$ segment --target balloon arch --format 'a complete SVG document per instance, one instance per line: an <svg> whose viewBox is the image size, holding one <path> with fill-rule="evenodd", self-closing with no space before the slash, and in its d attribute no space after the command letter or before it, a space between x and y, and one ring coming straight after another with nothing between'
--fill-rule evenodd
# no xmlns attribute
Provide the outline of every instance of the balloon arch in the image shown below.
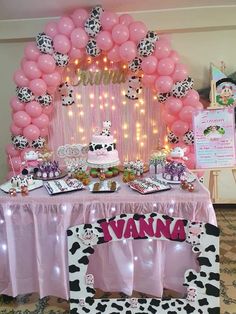
<svg viewBox="0 0 236 314"><path fill-rule="evenodd" d="M9 165L19 172L26 150L39 149L43 147L48 134L48 128L53 107L54 94L62 82L63 69L70 63L86 55L94 58L105 52L107 57L112 63L126 62L130 73L130 82L138 78L142 85L151 88L157 94L159 102L164 103L162 112L162 116L169 130L168 141L173 145L177 145L185 148L188 158L188 164L189 168L194 168L192 117L195 111L203 108L199 100L199 94L193 89L193 80L189 77L186 66L180 62L178 53L171 49L170 41L163 36L159 36L155 31L148 31L144 23L135 20L128 14L123 14L119 16L115 13L106 11L100 6L96 6L89 12L84 9L77 9L69 16L63 16L56 22L47 23L43 32L38 34L35 42L26 44L24 51L24 56L21 62L21 66L14 74L14 81L17 85L16 92L17 96L13 97L10 102L13 120L10 128L12 135L12 143L7 145L6 152L10 158ZM139 90L130 83L126 96L131 99L136 97ZM69 99L71 95L67 95L68 105L74 103Z"/></svg>

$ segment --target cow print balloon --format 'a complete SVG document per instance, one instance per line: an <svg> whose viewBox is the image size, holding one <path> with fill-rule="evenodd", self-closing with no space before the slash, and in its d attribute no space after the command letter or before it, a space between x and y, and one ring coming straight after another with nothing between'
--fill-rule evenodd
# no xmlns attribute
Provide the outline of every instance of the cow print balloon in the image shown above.
<svg viewBox="0 0 236 314"><path fill-rule="evenodd" d="M155 44L146 38L142 39L141 39L137 47L138 52L140 56L145 57L149 56L153 53L155 48Z"/></svg>
<svg viewBox="0 0 236 314"><path fill-rule="evenodd" d="M188 90L193 88L194 81L191 77L187 77L184 81L183 79L183 84L185 85Z"/></svg>
<svg viewBox="0 0 236 314"><path fill-rule="evenodd" d="M176 135L171 131L170 131L167 136L168 140L168 142L172 144L176 144L179 143L179 137Z"/></svg>
<svg viewBox="0 0 236 314"><path fill-rule="evenodd" d="M185 84L183 84L183 81L178 81L180 82L177 82L173 85L171 93L174 97L179 98L183 98L187 93L189 89L187 88Z"/></svg>
<svg viewBox="0 0 236 314"><path fill-rule="evenodd" d="M162 103L166 101L171 95L170 93L160 93L157 95L158 101L158 102Z"/></svg>
<svg viewBox="0 0 236 314"><path fill-rule="evenodd" d="M53 54L54 49L53 48L53 42L52 38L48 36L44 33L39 33L36 37L36 42L37 46L40 51L41 52L45 54Z"/></svg>
<svg viewBox="0 0 236 314"><path fill-rule="evenodd" d="M96 19L100 19L101 15L104 11L105 10L101 7L103 6L98 5L93 8L92 9L90 15L91 18Z"/></svg>
<svg viewBox="0 0 236 314"><path fill-rule="evenodd" d="M86 53L90 56L95 57L99 55L100 55L101 51L99 47L98 47L95 39L89 39L89 40L86 46Z"/></svg>
<svg viewBox="0 0 236 314"><path fill-rule="evenodd" d="M183 139L184 143L188 145L193 145L194 143L194 134L193 130L190 130L184 134Z"/></svg>
<svg viewBox="0 0 236 314"><path fill-rule="evenodd" d="M22 87L18 88L17 92L17 96L20 101L24 103L27 103L33 100L34 98L34 96L31 90L27 87Z"/></svg>
<svg viewBox="0 0 236 314"><path fill-rule="evenodd" d="M84 28L86 32L89 36L94 38L94 36L95 38L100 31L101 29L101 22L97 19L91 18L91 17L87 19L84 25Z"/></svg>
<svg viewBox="0 0 236 314"><path fill-rule="evenodd" d="M33 141L32 140L31 147L32 147L36 149L40 149L44 148L46 141L46 139L42 137L38 137L38 139L37 139Z"/></svg>
<svg viewBox="0 0 236 314"><path fill-rule="evenodd" d="M22 150L28 147L29 146L29 142L28 142L27 138L21 135L15 135L17 136L12 136L12 144L14 145L15 149Z"/></svg>
<svg viewBox="0 0 236 314"><path fill-rule="evenodd" d="M159 40L159 36L158 36L157 32L153 31L148 31L146 37L146 39L150 40L149 41L154 43Z"/></svg>
<svg viewBox="0 0 236 314"><path fill-rule="evenodd" d="M65 67L69 62L69 57L68 55L57 52L54 52L53 57L55 61L57 66L61 67Z"/></svg>
<svg viewBox="0 0 236 314"><path fill-rule="evenodd" d="M39 102L41 105L47 107L45 106L50 106L52 102L52 96L50 94L46 93L45 95L42 95L35 98L35 100Z"/></svg>
<svg viewBox="0 0 236 314"><path fill-rule="evenodd" d="M132 70L130 71L135 72L141 69L141 67L142 59L138 57L135 57L128 65L129 70Z"/></svg>

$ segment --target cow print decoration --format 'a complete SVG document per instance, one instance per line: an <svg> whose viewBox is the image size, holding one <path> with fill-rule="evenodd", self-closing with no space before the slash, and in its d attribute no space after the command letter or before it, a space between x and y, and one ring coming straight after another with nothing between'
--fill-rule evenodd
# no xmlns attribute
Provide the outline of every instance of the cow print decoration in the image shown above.
<svg viewBox="0 0 236 314"><path fill-rule="evenodd" d="M100 19L101 15L104 11L105 10L101 7L103 6L98 5L93 8L92 9L90 15L91 18L96 19Z"/></svg>
<svg viewBox="0 0 236 314"><path fill-rule="evenodd" d="M158 102L162 103L166 101L171 95L170 93L160 93L157 95L158 101Z"/></svg>
<svg viewBox="0 0 236 314"><path fill-rule="evenodd" d="M141 38L140 42L139 42L137 47L138 53L141 57L146 57L152 55L154 51L155 47L155 46L154 42L151 41L146 38L142 39Z"/></svg>
<svg viewBox="0 0 236 314"><path fill-rule="evenodd" d="M57 66L61 67L65 67L69 62L69 57L68 55L57 52L54 52L53 55L53 57L55 61Z"/></svg>
<svg viewBox="0 0 236 314"><path fill-rule="evenodd" d="M86 53L90 56L95 57L99 55L100 55L101 51L99 47L98 48L97 43L95 39L89 39L89 40L86 46Z"/></svg>
<svg viewBox="0 0 236 314"><path fill-rule="evenodd" d="M172 144L176 144L179 143L179 137L176 135L171 131L170 131L167 136L168 142Z"/></svg>
<svg viewBox="0 0 236 314"><path fill-rule="evenodd" d="M89 17L86 21L84 25L84 28L85 30L88 35L89 36L93 38L96 37L99 32L100 32L101 28L101 23L99 19L94 19L96 18Z"/></svg>
<svg viewBox="0 0 236 314"><path fill-rule="evenodd" d="M67 81L59 85L58 90L61 95L62 105L65 106L69 106L74 104L75 103L74 98L74 91L72 86L71 86Z"/></svg>
<svg viewBox="0 0 236 314"><path fill-rule="evenodd" d="M187 77L184 81L183 79L183 85L185 85L188 90L193 88L194 81L191 77Z"/></svg>
<svg viewBox="0 0 236 314"><path fill-rule="evenodd" d="M142 88L141 81L141 77L137 76L133 75L135 76L131 76L128 81L128 89L125 95L128 98L133 100L137 100L139 98L139 94L141 93Z"/></svg>
<svg viewBox="0 0 236 314"><path fill-rule="evenodd" d="M36 37L36 44L41 53L48 54L53 54L54 49L53 48L53 42L52 38L47 35L44 33L39 33Z"/></svg>
<svg viewBox="0 0 236 314"><path fill-rule="evenodd" d="M183 137L183 140L186 145L193 145L194 143L194 134L193 130L190 130L186 132Z"/></svg>
<svg viewBox="0 0 236 314"><path fill-rule="evenodd" d="M142 59L138 57L136 57L131 61L129 62L128 66L129 70L133 71L131 72L136 72L141 69L141 67Z"/></svg>
<svg viewBox="0 0 236 314"><path fill-rule="evenodd" d="M175 97L177 98L181 98L185 97L189 89L186 85L187 84L183 84L183 81L179 81L175 83L172 88L171 94Z"/></svg>
<svg viewBox="0 0 236 314"><path fill-rule="evenodd" d="M38 137L38 139L32 141L31 146L32 147L36 149L40 149L44 148L46 141L46 139L42 137Z"/></svg>
<svg viewBox="0 0 236 314"><path fill-rule="evenodd" d="M150 42L157 43L155 42L159 40L159 37L157 33L158 32L152 31L148 31L146 36L146 40L147 38Z"/></svg>
<svg viewBox="0 0 236 314"><path fill-rule="evenodd" d="M70 313L80 314L85 313L93 314L95 313L118 314L152 314L156 313L165 314L220 314L219 290L220 286L219 277L219 229L215 226L208 223L196 223L181 218L171 217L154 212L146 214L124 214L110 218L105 218L92 224L78 225L67 229L69 272L70 302ZM126 224L131 219L135 222L137 230L139 230L139 220L144 219L148 225L149 218L154 219L160 219L165 224L167 220L171 220L171 224L175 224L178 219L183 221L186 240L187 241L200 231L200 236L197 236L197 242L191 240L192 251L198 254L196 258L199 263L199 272L192 269L186 270L183 280L183 285L187 287L188 294L186 298L176 299L142 298L94 299L95 291L93 285L93 281L86 280L86 276L89 262L89 256L95 252L96 246L105 243L105 236L101 227L101 223L105 224L112 223L118 226L118 222L121 218ZM124 241L124 231L120 236L114 232L110 232L111 241ZM83 239L88 230L93 237L93 243ZM172 241L176 241L162 236L158 240ZM146 233L145 238L155 238L150 236ZM132 240L139 241L137 238Z"/></svg>
<svg viewBox="0 0 236 314"><path fill-rule="evenodd" d="M27 139L27 138L22 135L15 135L17 136L12 136L12 144L14 145L15 149L22 150L28 147L29 147L29 143Z"/></svg>
<svg viewBox="0 0 236 314"><path fill-rule="evenodd" d="M31 101L35 98L31 90L27 87L21 87L17 89L17 96L20 101L24 103L27 103Z"/></svg>
<svg viewBox="0 0 236 314"><path fill-rule="evenodd" d="M42 95L35 98L36 101L40 103L43 107L46 107L51 105L53 99L51 95L47 93L44 95Z"/></svg>

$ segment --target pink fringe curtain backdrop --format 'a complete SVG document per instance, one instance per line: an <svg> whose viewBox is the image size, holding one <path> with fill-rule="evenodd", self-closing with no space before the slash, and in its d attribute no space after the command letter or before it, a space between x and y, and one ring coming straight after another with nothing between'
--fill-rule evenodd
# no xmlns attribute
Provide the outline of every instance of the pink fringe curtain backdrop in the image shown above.
<svg viewBox="0 0 236 314"><path fill-rule="evenodd" d="M125 95L126 83L121 84L97 85L89 85L85 86L81 85L74 87L75 103L71 106L66 107L62 106L58 95L56 95L55 108L50 126L49 143L51 149L55 152L60 145L78 143L87 144L91 141L91 137L97 128L101 129L103 120L111 120L112 124L111 132L117 143L117 147L121 161L140 159L147 162L151 152L156 149L160 141L164 140L165 132L165 128L164 121L161 120L161 104L156 100L151 90L144 88L140 96L139 100L129 100Z"/></svg>

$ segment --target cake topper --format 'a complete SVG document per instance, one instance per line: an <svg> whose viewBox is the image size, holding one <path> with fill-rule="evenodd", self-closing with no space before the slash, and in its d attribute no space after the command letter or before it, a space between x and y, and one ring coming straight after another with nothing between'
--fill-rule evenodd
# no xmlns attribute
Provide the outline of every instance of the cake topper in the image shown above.
<svg viewBox="0 0 236 314"><path fill-rule="evenodd" d="M103 122L103 128L101 133L99 134L101 135L110 136L111 121L107 120Z"/></svg>

